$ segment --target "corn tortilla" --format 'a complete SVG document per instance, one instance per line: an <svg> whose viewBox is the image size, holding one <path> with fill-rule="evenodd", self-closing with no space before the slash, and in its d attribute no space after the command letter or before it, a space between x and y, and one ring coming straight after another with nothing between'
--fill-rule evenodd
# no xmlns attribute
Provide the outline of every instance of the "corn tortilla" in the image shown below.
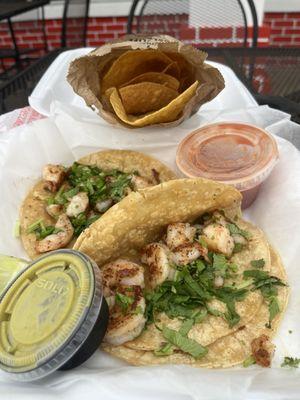
<svg viewBox="0 0 300 400"><path fill-rule="evenodd" d="M227 322L221 317L210 315L202 322L193 326L189 333L188 337L200 343L201 345L206 346L212 343L221 337L230 334L246 324L258 311L262 304L263 300L262 296L257 290L248 294L244 301L235 303L237 312L240 316L240 322L231 329ZM270 271L271 266L269 246L265 237L261 230L249 223L242 220L236 222L240 228L248 231L252 236L248 248L239 253L237 253L231 258L232 262L238 265L239 269L240 278L234 280L238 283L243 280L242 276L244 270L249 269L250 261L254 259L265 259L264 271ZM131 342L126 342L126 347L138 350L159 350L162 346L165 340L161 332L152 323L140 336ZM172 329L178 330L182 322L177 319L170 319L164 313L157 316L162 324ZM210 308L217 309L222 312L226 311L225 303L215 300L210 304Z"/></svg>
<svg viewBox="0 0 300 400"><path fill-rule="evenodd" d="M266 328L269 318L268 308L265 302L262 304L254 318L242 329L221 338L208 346L208 354L200 360L196 360L190 356L182 353L176 353L170 356L158 357L154 355L152 351L132 350L124 345L120 346L116 346L102 345L103 350L114 356L122 359L133 365L139 366L144 365L179 364L186 364L194 367L215 368L227 368L239 365L251 355L251 344L252 340L264 334L272 338L276 333L288 302L289 291L288 287L280 287L278 291L278 300L281 311L272 322L272 329ZM274 249L270 248L271 260L271 274L285 281L287 277L280 257Z"/></svg>

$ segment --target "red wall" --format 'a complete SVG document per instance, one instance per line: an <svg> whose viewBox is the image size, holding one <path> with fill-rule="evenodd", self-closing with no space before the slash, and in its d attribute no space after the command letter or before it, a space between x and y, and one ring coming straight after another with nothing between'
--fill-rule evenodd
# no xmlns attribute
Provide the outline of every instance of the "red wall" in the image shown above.
<svg viewBox="0 0 300 400"><path fill-rule="evenodd" d="M270 45L275 46L285 46L300 47L300 13L265 13L264 24L270 27Z"/></svg>
<svg viewBox="0 0 300 400"><path fill-rule="evenodd" d="M265 13L264 25L260 30L261 45L284 46L300 46L300 13ZM88 38L87 46L98 46L112 39L116 38L125 34L127 17L108 17L102 18L90 18L88 28L87 38ZM35 47L43 47L43 38L40 25L35 21L14 22L15 31L20 48ZM230 41L233 35L239 36L238 30L229 28L213 29L203 28L197 32L204 45L226 45L225 39ZM187 16L183 14L170 17L167 23L163 21L165 32L172 35L180 33L181 37L192 41L196 32L195 28L192 28L187 25ZM47 20L46 28L48 41L50 50L60 45L61 20ZM0 23L0 48L11 47L12 43L7 27L6 23ZM151 29L157 29L161 30L162 23L158 17L156 21L149 23ZM76 33L76 20L68 30L74 30L74 36ZM186 23L186 27L181 25ZM263 44L262 39L265 39Z"/></svg>

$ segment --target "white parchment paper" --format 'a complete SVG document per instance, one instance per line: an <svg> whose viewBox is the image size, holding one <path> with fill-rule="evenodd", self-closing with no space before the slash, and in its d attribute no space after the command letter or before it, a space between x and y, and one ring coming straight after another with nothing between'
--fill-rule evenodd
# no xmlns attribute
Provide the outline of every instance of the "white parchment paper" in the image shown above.
<svg viewBox="0 0 300 400"><path fill-rule="evenodd" d="M280 159L273 172L263 186L255 203L246 211L245 216L263 229L271 242L281 253L288 275L291 291L289 306L276 339L276 355L271 369L263 369L255 366L245 369L215 370L195 369L183 366L131 367L99 351L83 366L68 372L57 372L48 378L29 384L14 383L4 374L0 372L0 398L17 400L34 399L103 399L107 400L120 399L186 400L191 399L273 399L300 399L300 370L286 370L279 368L284 356L300 357L300 153L288 140L300 145L300 128L289 121L289 116L264 106L238 110L214 111L201 112L176 128L151 131L151 127L141 130L127 130L110 126L95 119L91 112L77 114L76 109L57 103L53 105L53 117L11 130L0 135L0 252L21 257L25 255L19 240L15 239L12 233L22 199L35 180L39 178L42 166L48 162L70 164L79 157L93 151L110 148L138 150L153 155L175 169L175 154L178 143L191 131L205 124L224 120L249 122L264 128L276 135L280 153Z"/></svg>

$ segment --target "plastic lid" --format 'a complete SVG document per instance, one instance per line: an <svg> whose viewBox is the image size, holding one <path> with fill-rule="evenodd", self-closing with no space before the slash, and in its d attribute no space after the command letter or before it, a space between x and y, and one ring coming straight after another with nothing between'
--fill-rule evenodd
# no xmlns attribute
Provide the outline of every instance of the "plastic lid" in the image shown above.
<svg viewBox="0 0 300 400"><path fill-rule="evenodd" d="M62 366L73 356L87 338L97 319L102 302L101 282L99 269L95 263L82 253L71 250L59 250L48 254L31 263L26 269L21 272L4 293L0 305L0 367L4 370L13 374L15 378L22 380L34 380L45 376Z"/></svg>
<svg viewBox="0 0 300 400"><path fill-rule="evenodd" d="M179 145L176 157L176 162L179 169L188 177L202 177L234 185L238 189L242 191L247 190L256 186L263 182L271 172L279 156L276 141L265 131L257 127L251 125L240 123L229 123L225 122L205 126L193 132L184 139Z"/></svg>

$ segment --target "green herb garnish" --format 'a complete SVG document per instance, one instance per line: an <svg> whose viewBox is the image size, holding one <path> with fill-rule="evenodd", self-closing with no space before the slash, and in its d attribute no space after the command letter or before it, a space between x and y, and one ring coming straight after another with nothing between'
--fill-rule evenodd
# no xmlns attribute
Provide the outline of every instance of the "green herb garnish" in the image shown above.
<svg viewBox="0 0 300 400"><path fill-rule="evenodd" d="M243 272L244 278L253 278L253 286L252 291L256 290L260 290L264 298L268 304L269 312L269 322L267 325L268 328L271 328L271 322L280 311L280 307L279 306L277 297L278 293L277 286L287 286L280 279L274 276L270 276L268 272L257 269L253 270L247 270Z"/></svg>
<svg viewBox="0 0 300 400"><path fill-rule="evenodd" d="M238 323L240 318L235 309L235 302L243 300L249 290L244 287L228 287L216 288L214 284L215 276L221 273L226 275L231 268L235 269L234 265L229 263L224 256L212 253L211 258L213 263L203 260L198 260L182 267L177 267L174 281L166 281L155 289L153 292L146 294L146 315L148 323L154 322L156 313L164 312L170 318L194 319L195 323L199 323L203 321L207 313L222 317L227 320L231 327ZM226 304L227 310L225 313L210 308L209 303L213 298L217 299ZM242 285L249 286L253 281L251 280Z"/></svg>
<svg viewBox="0 0 300 400"><path fill-rule="evenodd" d="M227 226L229 230L231 235L233 235L235 234L243 236L247 240L251 238L251 236L250 232L247 231L240 228L235 224L231 223L227 224Z"/></svg>
<svg viewBox="0 0 300 400"><path fill-rule="evenodd" d="M256 260L252 260L250 263L253 268L263 268L265 264L265 260L263 259L260 259Z"/></svg>
<svg viewBox="0 0 300 400"><path fill-rule="evenodd" d="M56 204L63 205L65 210L69 202L74 196L80 192L87 193L89 200L89 209L95 210L95 215L89 218L86 212L70 219L74 229L74 236L77 236L100 216L96 206L97 203L105 200L112 200L111 205L121 200L127 193L127 189L132 189L131 184L132 175L115 169L110 171L104 171L96 166L83 165L76 162L68 169L66 179L54 196L50 197L45 201L46 205ZM38 229L32 228L32 232L36 233L39 239L44 235L53 233L49 227L40 234Z"/></svg>
<svg viewBox="0 0 300 400"><path fill-rule="evenodd" d="M178 332L172 329L168 329L165 325L162 330L162 333L165 339L170 343L178 348L184 352L189 354L196 359L199 359L206 355L208 351L208 349L204 347L195 341L191 339L190 339Z"/></svg>
<svg viewBox="0 0 300 400"><path fill-rule="evenodd" d="M186 336L191 329L194 324L194 319L186 319L182 324L179 330L179 333L184 336Z"/></svg>
<svg viewBox="0 0 300 400"><path fill-rule="evenodd" d="M28 234L33 233L38 229L40 228L40 225L43 221L43 219L40 219L36 221L35 222L28 226L27 231L26 231Z"/></svg>
<svg viewBox="0 0 300 400"><path fill-rule="evenodd" d="M17 220L15 223L13 231L13 234L15 238L19 238L20 236L21 231L20 220Z"/></svg>
<svg viewBox="0 0 300 400"><path fill-rule="evenodd" d="M82 231L84 230L99 218L101 216L98 214L91 216L93 217L88 218L85 213L81 213L76 217L70 218L72 224L74 228L74 234L75 236L79 236Z"/></svg>
<svg viewBox="0 0 300 400"><path fill-rule="evenodd" d="M239 243L235 243L234 246L233 250L233 254L238 253L244 250L247 247L243 244Z"/></svg>
<svg viewBox="0 0 300 400"><path fill-rule="evenodd" d="M216 275L218 276L225 277L226 275L227 270L228 266L228 263L224 255L222 254L213 254L213 269Z"/></svg>
<svg viewBox="0 0 300 400"><path fill-rule="evenodd" d="M283 363L282 362L281 367L287 367L294 368L298 368L300 364L300 358L286 357L285 356Z"/></svg>
<svg viewBox="0 0 300 400"><path fill-rule="evenodd" d="M167 343L167 344L163 346L160 350L154 350L154 355L159 356L168 356L172 354L173 354L173 347L171 343Z"/></svg>
<svg viewBox="0 0 300 400"><path fill-rule="evenodd" d="M143 313L143 308L141 306L137 306L133 311L132 314L135 315L143 314L144 312Z"/></svg>
<svg viewBox="0 0 300 400"><path fill-rule="evenodd" d="M123 313L126 314L131 304L133 304L134 300L134 298L132 297L130 297L121 293L117 292L115 295L115 299L117 304L121 307Z"/></svg>
<svg viewBox="0 0 300 400"><path fill-rule="evenodd" d="M39 219L28 227L27 232L28 233L35 233L37 240L41 240L52 234L55 234L63 231L63 230L59 228L55 228L55 226L51 225L45 226L43 220L44 219Z"/></svg>
<svg viewBox="0 0 300 400"><path fill-rule="evenodd" d="M256 364L256 362L253 356L252 355L248 357L244 360L243 365L243 367L246 368L254 364Z"/></svg>

